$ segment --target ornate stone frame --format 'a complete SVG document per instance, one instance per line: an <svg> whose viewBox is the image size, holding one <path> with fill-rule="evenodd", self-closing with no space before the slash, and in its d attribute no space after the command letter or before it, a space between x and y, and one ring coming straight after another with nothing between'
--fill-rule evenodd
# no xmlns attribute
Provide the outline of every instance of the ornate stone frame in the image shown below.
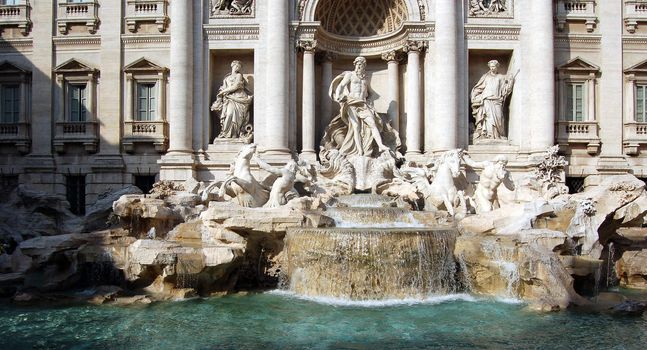
<svg viewBox="0 0 647 350"><path fill-rule="evenodd" d="M18 151L22 154L28 153L30 145L30 118L29 111L31 96L30 97L31 72L24 69L8 61L4 61L0 63L0 85L7 84L18 84L20 91L20 104L19 117L17 123L0 124L0 143L9 143L14 144Z"/></svg>
<svg viewBox="0 0 647 350"><path fill-rule="evenodd" d="M166 83L169 70L143 57L124 67L124 71L126 82L124 128L124 137L122 143L126 152L134 152L134 143L142 143L149 142L153 143L158 152L165 152L168 148L168 124L166 112ZM136 121L135 116L137 96L136 85L139 83L154 83L158 85L157 94L157 106L158 116L157 120L151 121Z"/></svg>
<svg viewBox="0 0 647 350"><path fill-rule="evenodd" d="M576 57L557 67L558 101L558 106L557 137L558 143L583 143L587 144L587 153L592 154L597 154L600 147L600 141L598 131L599 127L596 115L596 109L595 90L596 80L600 70L598 66L585 60L580 57ZM585 120L581 121L569 121L564 118L566 110L566 85L570 83L582 83L585 85L586 109Z"/></svg>
<svg viewBox="0 0 647 350"><path fill-rule="evenodd" d="M98 143L98 123L96 114L97 82L99 71L80 61L75 59L71 59L56 67L54 71L56 78L57 87L55 93L54 114L56 118L56 131L54 141L54 148L59 153L65 152L65 143L82 143L86 151L92 153L97 151ZM71 84L80 84L85 83L88 91L87 100L87 114L86 121L82 122L69 122L67 117L69 112L68 101L68 86Z"/></svg>
<svg viewBox="0 0 647 350"><path fill-rule="evenodd" d="M637 156L640 152L640 146L647 144L647 122L639 122L635 120L635 106L636 84L642 84L647 85L647 60L644 60L639 63L630 67L624 71L625 77L625 81L626 111L624 123L624 138L623 142L625 154L632 156Z"/></svg>

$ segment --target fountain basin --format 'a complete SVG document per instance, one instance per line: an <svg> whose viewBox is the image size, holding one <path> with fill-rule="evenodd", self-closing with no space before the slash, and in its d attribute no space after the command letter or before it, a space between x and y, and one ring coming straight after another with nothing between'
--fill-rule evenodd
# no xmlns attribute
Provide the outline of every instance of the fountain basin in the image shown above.
<svg viewBox="0 0 647 350"><path fill-rule="evenodd" d="M285 257L283 273L284 288L299 295L314 297L327 297L354 300L383 300L388 299L423 298L433 294L445 294L457 291L456 274L456 266L453 254L457 231L451 228L292 228L287 231L284 251Z"/></svg>

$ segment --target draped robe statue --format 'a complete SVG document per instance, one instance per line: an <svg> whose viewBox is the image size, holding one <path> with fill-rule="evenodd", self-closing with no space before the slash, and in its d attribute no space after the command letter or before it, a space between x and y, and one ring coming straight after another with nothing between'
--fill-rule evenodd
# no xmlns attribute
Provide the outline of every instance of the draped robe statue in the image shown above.
<svg viewBox="0 0 647 350"><path fill-rule="evenodd" d="M514 77L509 75L498 74L498 69L499 65L498 61L494 60L488 63L490 70L482 76L471 92L471 100L475 122L474 140L493 139L506 139L505 125L504 106L507 97L511 94L514 83Z"/></svg>

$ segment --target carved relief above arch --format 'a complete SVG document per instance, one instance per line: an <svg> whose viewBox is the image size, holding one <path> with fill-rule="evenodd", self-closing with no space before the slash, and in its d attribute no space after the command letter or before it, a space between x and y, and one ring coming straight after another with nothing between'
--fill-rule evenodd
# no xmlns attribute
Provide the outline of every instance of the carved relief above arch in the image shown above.
<svg viewBox="0 0 647 350"><path fill-rule="evenodd" d="M388 51L401 49L408 40L425 40L433 35L433 27L424 22L426 17L426 0L302 0L297 3L297 15L301 23L295 28L297 40L312 40L316 38L320 49L343 55L379 55Z"/></svg>

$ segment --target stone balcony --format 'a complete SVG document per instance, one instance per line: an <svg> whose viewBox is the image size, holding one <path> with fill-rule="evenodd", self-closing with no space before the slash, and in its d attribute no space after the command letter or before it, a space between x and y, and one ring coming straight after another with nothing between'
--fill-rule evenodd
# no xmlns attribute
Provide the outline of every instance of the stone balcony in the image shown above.
<svg viewBox="0 0 647 350"><path fill-rule="evenodd" d="M625 24L626 30L630 33L635 33L639 23L643 22L647 22L647 0L626 0L625 3Z"/></svg>
<svg viewBox="0 0 647 350"><path fill-rule="evenodd" d="M595 0L559 0L557 3L556 15L558 31L564 31L567 22L583 22L586 26L587 32L592 33L596 25L597 18L595 6L596 7Z"/></svg>
<svg viewBox="0 0 647 350"><path fill-rule="evenodd" d="M0 123L0 144L13 144L17 149L20 153L25 154L29 152L30 140L29 127L29 123L19 122L17 123Z"/></svg>
<svg viewBox="0 0 647 350"><path fill-rule="evenodd" d="M130 153L134 152L134 145L137 143L152 143L158 152L163 153L168 149L168 139L169 127L167 121L125 121L124 135L122 143L125 151Z"/></svg>
<svg viewBox="0 0 647 350"><path fill-rule="evenodd" d="M56 21L58 29L61 34L67 34L71 25L85 25L91 34L97 33L96 32L99 21L98 10L99 6L97 1L87 1L89 2L76 3L58 2L58 16Z"/></svg>
<svg viewBox="0 0 647 350"><path fill-rule="evenodd" d="M27 0L22 2L24 3L13 5L0 5L0 27L8 27L15 26L19 28L21 33L26 36L31 28L32 24L30 16L30 10L31 8Z"/></svg>
<svg viewBox="0 0 647 350"><path fill-rule="evenodd" d="M643 122L630 122L624 124L624 140L623 144L624 146L625 154L635 156L639 154L639 150L641 145L647 145L647 123Z"/></svg>
<svg viewBox="0 0 647 350"><path fill-rule="evenodd" d="M125 22L127 28L131 33L135 33L139 23L154 23L160 33L165 32L169 21L168 12L168 0L128 0L127 2Z"/></svg>
<svg viewBox="0 0 647 350"><path fill-rule="evenodd" d="M556 126L556 136L558 144L566 146L576 144L586 144L587 153L593 155L598 153L600 146L600 141L598 129L599 129L598 122L594 121L559 121Z"/></svg>
<svg viewBox="0 0 647 350"><path fill-rule="evenodd" d="M69 122L56 122L55 135L53 143L55 151L58 153L65 153L67 144L81 144L88 153L93 153L97 151L98 144L99 140L98 135L98 123L94 121L78 122Z"/></svg>

